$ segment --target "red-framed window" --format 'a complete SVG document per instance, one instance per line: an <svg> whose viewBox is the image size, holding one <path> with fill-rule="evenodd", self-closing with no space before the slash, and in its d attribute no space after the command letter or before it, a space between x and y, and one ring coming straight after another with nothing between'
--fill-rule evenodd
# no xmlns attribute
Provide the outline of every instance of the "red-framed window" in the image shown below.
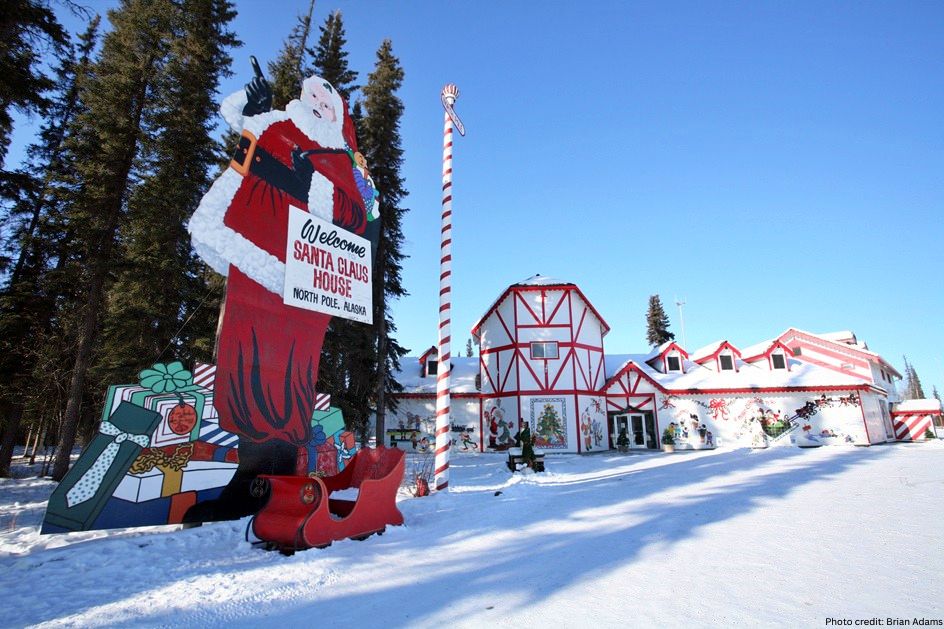
<svg viewBox="0 0 944 629"><path fill-rule="evenodd" d="M559 351L558 342L554 341L547 341L543 342L530 342L530 351L531 359L559 359Z"/></svg>

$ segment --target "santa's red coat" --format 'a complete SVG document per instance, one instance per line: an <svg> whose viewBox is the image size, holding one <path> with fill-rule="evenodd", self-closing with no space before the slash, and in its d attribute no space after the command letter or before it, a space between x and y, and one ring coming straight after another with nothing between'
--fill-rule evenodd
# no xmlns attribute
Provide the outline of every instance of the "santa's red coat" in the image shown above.
<svg viewBox="0 0 944 629"><path fill-rule="evenodd" d="M217 368L214 392L221 428L258 442L276 439L300 445L309 440L321 348L331 316L283 304L282 296L260 285L234 263L229 268L226 296L218 344ZM290 204L308 211L308 205L271 185L252 172L251 166L226 209L224 224L284 264ZM363 202L353 177L350 157L344 152L317 154L310 156L316 170L334 186L332 214L335 223L347 227L357 226L364 230ZM259 137L256 145L291 169L294 147L306 150L322 148L302 132L289 119L271 123Z"/></svg>

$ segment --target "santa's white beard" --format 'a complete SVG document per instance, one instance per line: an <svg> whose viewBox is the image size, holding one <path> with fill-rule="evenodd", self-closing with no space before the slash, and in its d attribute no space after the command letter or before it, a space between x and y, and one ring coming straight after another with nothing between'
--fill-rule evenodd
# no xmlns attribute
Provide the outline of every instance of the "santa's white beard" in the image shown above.
<svg viewBox="0 0 944 629"><path fill-rule="evenodd" d="M296 99L288 103L285 109L291 120L305 135L322 146L330 148L345 148L346 145L342 133L342 125L340 121L331 121L324 117L315 116L310 106Z"/></svg>

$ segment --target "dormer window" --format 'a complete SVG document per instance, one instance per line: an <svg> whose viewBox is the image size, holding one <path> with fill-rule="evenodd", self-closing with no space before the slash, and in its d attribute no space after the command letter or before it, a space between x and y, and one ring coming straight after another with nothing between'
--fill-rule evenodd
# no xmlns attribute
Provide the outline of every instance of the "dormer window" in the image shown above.
<svg viewBox="0 0 944 629"><path fill-rule="evenodd" d="M666 356L666 368L668 372L681 372L681 361L679 356Z"/></svg>
<svg viewBox="0 0 944 629"><path fill-rule="evenodd" d="M719 365L721 371L729 371L734 370L734 359L732 355L728 354L723 354L719 356Z"/></svg>
<svg viewBox="0 0 944 629"><path fill-rule="evenodd" d="M434 359L428 359L426 362L426 376L436 375L438 371L438 361Z"/></svg>
<svg viewBox="0 0 944 629"><path fill-rule="evenodd" d="M558 343L556 342L530 342L531 359L559 359L559 354Z"/></svg>
<svg viewBox="0 0 944 629"><path fill-rule="evenodd" d="M784 354L779 352L771 355L771 362L773 370L781 370L786 369L786 360Z"/></svg>

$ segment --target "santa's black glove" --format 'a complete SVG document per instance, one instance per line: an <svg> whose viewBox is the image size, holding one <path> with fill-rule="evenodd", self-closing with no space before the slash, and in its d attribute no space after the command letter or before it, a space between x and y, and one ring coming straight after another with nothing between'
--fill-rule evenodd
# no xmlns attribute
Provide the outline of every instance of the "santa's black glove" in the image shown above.
<svg viewBox="0 0 944 629"><path fill-rule="evenodd" d="M245 90L247 97L247 103L243 109L243 116L251 116L270 111L272 107L272 91L268 82L265 78L259 65L255 57L251 55L250 59L254 72L254 78L245 86Z"/></svg>
<svg viewBox="0 0 944 629"><path fill-rule="evenodd" d="M314 165L302 149L297 146L291 152L293 167L295 177L303 184L306 195L310 185L314 170Z"/></svg>

